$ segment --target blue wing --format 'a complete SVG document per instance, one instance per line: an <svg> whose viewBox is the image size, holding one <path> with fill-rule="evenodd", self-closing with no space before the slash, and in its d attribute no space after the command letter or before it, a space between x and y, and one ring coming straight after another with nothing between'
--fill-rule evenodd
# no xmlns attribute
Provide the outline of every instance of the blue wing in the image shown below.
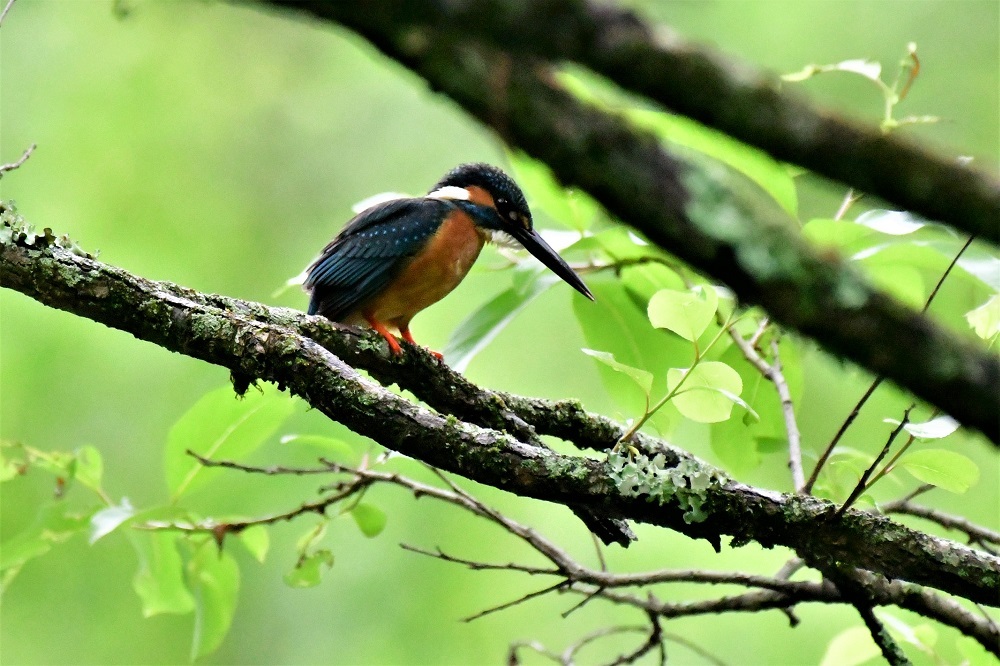
<svg viewBox="0 0 1000 666"><path fill-rule="evenodd" d="M308 314L319 314L335 321L341 320L389 285L437 230L444 219L455 206L445 200L420 198L407 198L389 201L369 208L353 218L324 249L321 255L309 268L305 288L312 293Z"/></svg>

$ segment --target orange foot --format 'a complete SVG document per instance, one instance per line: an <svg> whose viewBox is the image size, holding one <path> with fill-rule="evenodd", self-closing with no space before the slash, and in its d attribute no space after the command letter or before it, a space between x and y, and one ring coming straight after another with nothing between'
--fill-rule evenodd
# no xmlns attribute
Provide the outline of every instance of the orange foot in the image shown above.
<svg viewBox="0 0 1000 666"><path fill-rule="evenodd" d="M370 326L386 340L392 353L397 356L402 354L402 349L395 337L390 333L382 323L370 316L366 315L365 317Z"/></svg>
<svg viewBox="0 0 1000 666"><path fill-rule="evenodd" d="M407 327L401 330L401 334L404 340L415 346L418 346L412 335ZM439 352L433 350L427 349L427 351L438 359L438 360L443 362L443 354Z"/></svg>

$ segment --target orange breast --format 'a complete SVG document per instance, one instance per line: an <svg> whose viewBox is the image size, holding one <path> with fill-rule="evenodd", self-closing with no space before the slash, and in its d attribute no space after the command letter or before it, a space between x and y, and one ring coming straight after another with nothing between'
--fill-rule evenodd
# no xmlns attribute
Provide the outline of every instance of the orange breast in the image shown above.
<svg viewBox="0 0 1000 666"><path fill-rule="evenodd" d="M426 246L385 290L364 306L363 312L378 321L386 323L402 330L406 328L414 315L447 295L462 281L479 255L485 240L468 215L461 211L452 212Z"/></svg>

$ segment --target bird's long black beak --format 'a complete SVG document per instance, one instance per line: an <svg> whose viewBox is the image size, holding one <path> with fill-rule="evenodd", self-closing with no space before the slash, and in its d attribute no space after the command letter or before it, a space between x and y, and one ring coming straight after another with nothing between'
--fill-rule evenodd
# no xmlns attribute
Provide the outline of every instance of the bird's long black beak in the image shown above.
<svg viewBox="0 0 1000 666"><path fill-rule="evenodd" d="M590 300L595 300L593 295L582 280L552 247L548 245L538 233L533 229L518 228L510 233L517 241L535 257L562 279Z"/></svg>

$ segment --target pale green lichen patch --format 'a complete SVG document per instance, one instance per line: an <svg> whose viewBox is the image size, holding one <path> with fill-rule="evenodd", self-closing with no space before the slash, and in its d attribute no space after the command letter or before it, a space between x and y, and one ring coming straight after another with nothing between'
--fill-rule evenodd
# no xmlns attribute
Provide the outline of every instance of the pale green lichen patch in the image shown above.
<svg viewBox="0 0 1000 666"><path fill-rule="evenodd" d="M17 212L14 202L10 201L0 201L0 245L17 245L42 249L55 246L69 251L76 255L91 258L95 257L81 249L78 244L66 235L56 237L50 228L45 228L40 232Z"/></svg>
<svg viewBox="0 0 1000 666"><path fill-rule="evenodd" d="M727 477L720 471L692 459L685 459L673 467L667 466L665 455L658 454L651 458L645 455L631 456L613 453L608 458L609 475L622 495L628 497L644 497L648 501L664 505L674 500L684 512L683 518L689 524L703 521L708 517L703 508L709 490L713 487L728 482Z"/></svg>

